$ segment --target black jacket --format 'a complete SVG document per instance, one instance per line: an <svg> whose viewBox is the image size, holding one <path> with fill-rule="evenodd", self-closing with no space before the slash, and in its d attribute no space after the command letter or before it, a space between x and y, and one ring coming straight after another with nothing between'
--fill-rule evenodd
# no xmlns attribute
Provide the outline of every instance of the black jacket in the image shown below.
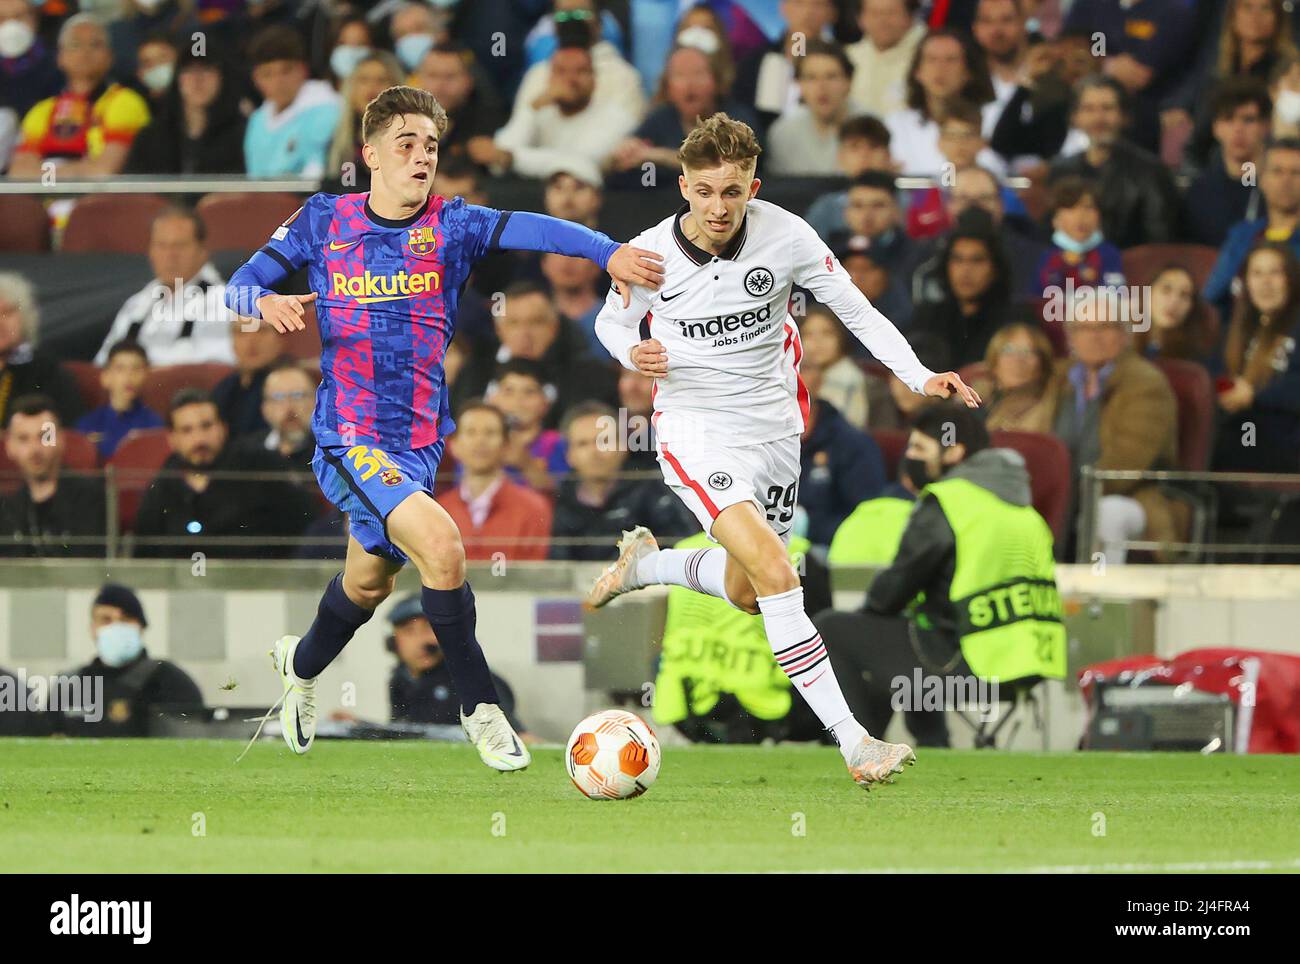
<svg viewBox="0 0 1300 964"><path fill-rule="evenodd" d="M642 524L649 527L663 545L670 545L677 539L699 531L699 524L675 495L661 481L618 481L601 507L590 506L577 499L578 482L575 478L561 482L554 508L550 552L550 559L577 561L610 561L615 554L614 546L623 530ZM580 538L591 541L570 544L566 540Z"/></svg>
<svg viewBox="0 0 1300 964"><path fill-rule="evenodd" d="M17 557L104 557L105 544L69 544L65 536L104 536L106 532L105 489L101 481L91 478L64 477L59 479L54 495L43 503L34 503L25 483L15 493L0 500L0 556Z"/></svg>
<svg viewBox="0 0 1300 964"><path fill-rule="evenodd" d="M185 542L171 545L141 543L134 550L137 557L182 558L199 549L211 557L287 558L293 555L293 546L248 544L240 546L212 544L212 537L300 536L317 513L317 502L309 492L286 481L250 480L226 477L213 477L202 494L192 490L182 476L170 474L186 468L178 456L172 454L144 495L134 527L138 537L185 537ZM272 452L236 454L228 445L210 467L212 472L284 472L284 460Z"/></svg>
<svg viewBox="0 0 1300 964"><path fill-rule="evenodd" d="M263 389L266 378L273 364L254 373L248 386L243 385L238 371L233 372L220 380L212 391L212 397L217 406L222 419L226 423L231 437L236 438L246 434L265 431L269 428L262 414Z"/></svg>
<svg viewBox="0 0 1300 964"><path fill-rule="evenodd" d="M6 425L13 402L28 394L44 394L54 402L62 425L71 426L83 414L83 404L74 378L56 359L40 351L34 351L24 346L15 351L0 374L0 425Z"/></svg>
<svg viewBox="0 0 1300 964"><path fill-rule="evenodd" d="M835 407L822 400L816 400L812 431L802 443L799 501L809 515L807 538L815 545L828 546L837 528L859 504L878 495L886 481L882 455L875 441L849 424Z"/></svg>
<svg viewBox="0 0 1300 964"><path fill-rule="evenodd" d="M413 723L460 726L461 704L455 690L450 671L444 658L436 667L416 677L401 662L394 668L389 681L389 690L392 721ZM508 684L496 674L491 674L502 711L517 733L525 729L516 716L514 695Z"/></svg>
<svg viewBox="0 0 1300 964"><path fill-rule="evenodd" d="M1100 208L1105 239L1122 249L1142 244L1172 242L1176 239L1179 211L1178 195L1170 173L1157 156L1121 139L1115 145L1108 161L1099 169L1088 161L1086 151L1060 159L1052 164L1049 175L1049 184L1065 176L1077 176L1101 183Z"/></svg>
<svg viewBox="0 0 1300 964"><path fill-rule="evenodd" d="M949 591L955 570L956 548L955 536L937 498L931 494L925 494L909 518L893 563L875 577L868 591L865 609L887 616L899 615L921 591L926 594L919 611L927 618L931 628L943 633L955 633L957 622L949 597ZM949 472L949 476L968 479L1015 505L1031 504L1029 478L1023 458L1016 452L1005 449L986 449L971 456Z"/></svg>
<svg viewBox="0 0 1300 964"><path fill-rule="evenodd" d="M161 714L194 715L204 712L204 703L200 690L190 676L177 665L168 661L150 659L146 650L135 660L121 667L110 667L97 658L67 675L103 679L101 717L97 722L88 721L82 712L62 712L59 729L70 736L103 737L145 737L151 735L152 721Z"/></svg>

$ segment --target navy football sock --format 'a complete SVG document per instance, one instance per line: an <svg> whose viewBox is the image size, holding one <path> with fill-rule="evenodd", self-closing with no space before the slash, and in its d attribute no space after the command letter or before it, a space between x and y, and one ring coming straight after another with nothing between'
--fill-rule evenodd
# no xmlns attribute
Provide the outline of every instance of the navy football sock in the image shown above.
<svg viewBox="0 0 1300 964"><path fill-rule="evenodd" d="M476 612L474 595L467 582L450 590L422 588L422 608L437 636L465 714L470 716L479 703L498 704L499 700L485 656L476 638Z"/></svg>
<svg viewBox="0 0 1300 964"><path fill-rule="evenodd" d="M316 618L298 645L293 659L293 672L302 680L315 678L335 659L360 627L372 617L373 611L357 605L347 597L342 585L343 574L339 573L332 580L321 597Z"/></svg>

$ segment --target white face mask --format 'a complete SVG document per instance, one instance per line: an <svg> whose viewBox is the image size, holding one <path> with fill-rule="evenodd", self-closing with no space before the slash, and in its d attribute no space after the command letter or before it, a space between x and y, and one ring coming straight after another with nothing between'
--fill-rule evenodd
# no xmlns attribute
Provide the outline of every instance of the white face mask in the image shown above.
<svg viewBox="0 0 1300 964"><path fill-rule="evenodd" d="M1281 89L1277 95L1274 106L1275 113L1284 124L1292 125L1300 123L1300 92L1288 89Z"/></svg>
<svg viewBox="0 0 1300 964"><path fill-rule="evenodd" d="M141 630L137 624L128 622L115 622L102 627L96 635L96 648L101 661L111 667L120 667L132 661L142 652L143 646Z"/></svg>
<svg viewBox="0 0 1300 964"><path fill-rule="evenodd" d="M144 71L140 78L144 85L152 92L158 92L166 89L171 82L174 74L174 66L169 63L162 63Z"/></svg>
<svg viewBox="0 0 1300 964"><path fill-rule="evenodd" d="M0 24L0 57L10 59L19 57L26 53L33 46L35 39L35 33L25 22L15 19L9 19Z"/></svg>

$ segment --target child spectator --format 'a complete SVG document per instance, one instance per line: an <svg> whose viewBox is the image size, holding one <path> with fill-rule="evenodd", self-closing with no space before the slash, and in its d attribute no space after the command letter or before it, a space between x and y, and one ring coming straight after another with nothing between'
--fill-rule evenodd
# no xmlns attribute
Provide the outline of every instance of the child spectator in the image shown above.
<svg viewBox="0 0 1300 964"><path fill-rule="evenodd" d="M1120 250L1105 240L1101 230L1101 213L1099 205L1099 190L1096 185L1081 178L1071 176L1061 178L1051 187L1050 222L1053 229L1052 246L1040 262L1038 271L1040 291L1045 292L1052 288L1065 289L1068 281L1076 287L1124 285L1124 277Z"/></svg>
<svg viewBox="0 0 1300 964"><path fill-rule="evenodd" d="M162 427L164 423L161 417L142 403L140 394L150 370L147 353L139 344L129 341L119 341L109 350L107 360L100 371L100 383L108 395L108 403L89 412L76 422L75 428L88 436L96 446L102 461L109 459L122 441L131 431Z"/></svg>
<svg viewBox="0 0 1300 964"><path fill-rule="evenodd" d="M820 372L820 387L817 397L832 404L850 425L860 430L865 429L868 423L869 411L867 376L848 354L847 331L830 310L819 304L812 304L799 327L804 364L814 366Z"/></svg>
<svg viewBox="0 0 1300 964"><path fill-rule="evenodd" d="M322 175L329 144L341 111L340 98L326 81L310 79L305 47L299 34L292 27L277 25L266 28L249 43L248 56L253 82L265 101L249 118L244 143L245 165L248 174L255 177L270 177L294 174L310 177Z"/></svg>
<svg viewBox="0 0 1300 964"><path fill-rule="evenodd" d="M569 470L564 439L560 432L543 426L554 399L554 388L546 383L538 363L526 359L515 358L501 364L493 381L487 388L486 401L504 412L509 432L504 458L508 477L544 493L552 493L556 485L555 475L565 474Z"/></svg>

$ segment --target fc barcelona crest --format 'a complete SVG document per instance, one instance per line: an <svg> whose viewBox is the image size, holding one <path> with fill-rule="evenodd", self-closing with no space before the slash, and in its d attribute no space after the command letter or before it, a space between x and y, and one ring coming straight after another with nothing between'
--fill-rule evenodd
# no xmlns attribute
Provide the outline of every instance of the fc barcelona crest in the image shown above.
<svg viewBox="0 0 1300 964"><path fill-rule="evenodd" d="M425 257L432 253L436 247L436 237L434 229L428 226L414 227L408 230L407 247L411 254L418 257Z"/></svg>

